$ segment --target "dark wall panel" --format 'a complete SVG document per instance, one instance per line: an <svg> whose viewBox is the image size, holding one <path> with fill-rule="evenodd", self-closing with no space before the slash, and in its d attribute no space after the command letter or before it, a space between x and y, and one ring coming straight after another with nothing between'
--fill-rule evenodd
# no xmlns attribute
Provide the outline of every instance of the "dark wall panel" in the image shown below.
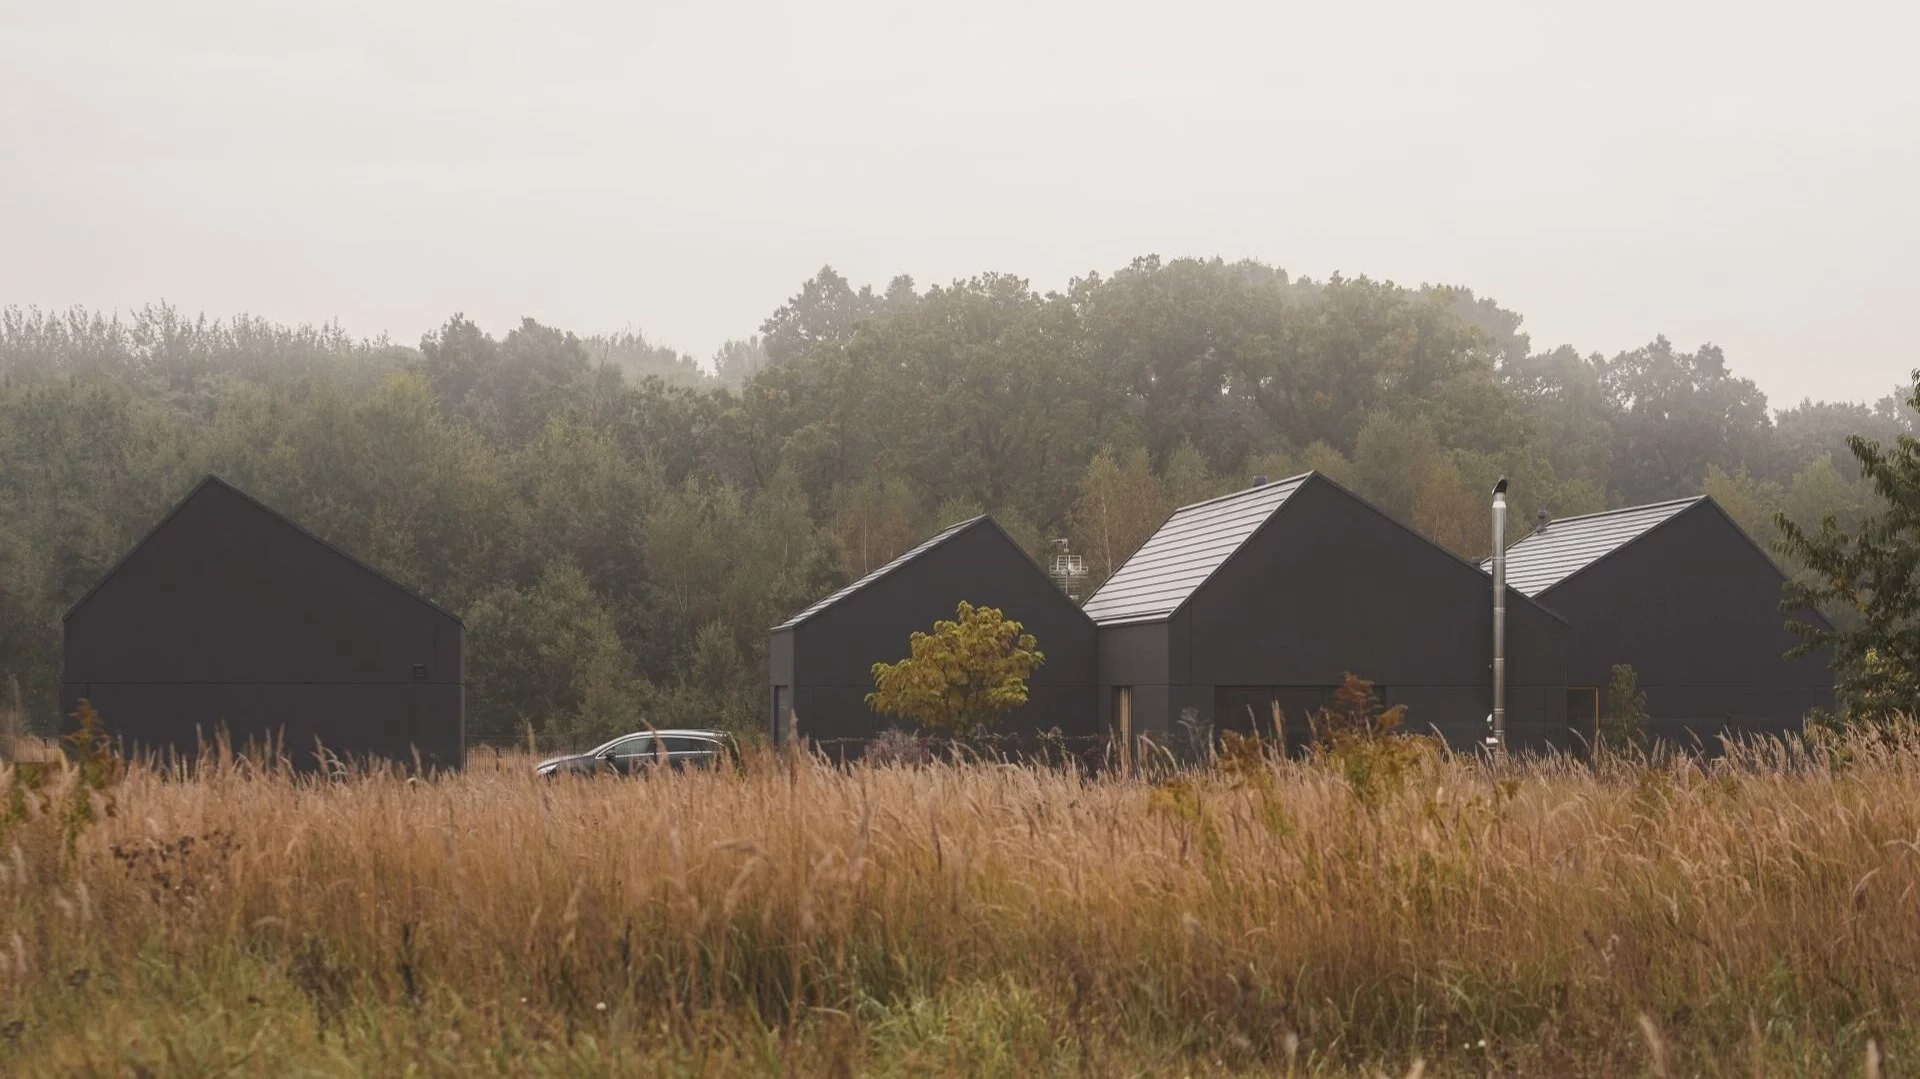
<svg viewBox="0 0 1920 1079"><path fill-rule="evenodd" d="M1335 685L1349 672L1388 687L1454 687L1409 718L1417 725L1437 723L1449 728L1484 719L1491 706L1491 578L1440 549L1330 483L1310 481L1196 594L1191 603L1193 683L1208 685ZM1508 603L1508 683L1511 690L1564 686L1566 626L1512 591ZM1553 694L1513 692L1509 709L1528 721L1552 720L1553 715L1524 715Z"/></svg>
<svg viewBox="0 0 1920 1079"><path fill-rule="evenodd" d="M1098 630L1099 681L1102 686L1134 685L1163 685L1169 683L1169 627L1165 621L1141 624L1103 627Z"/></svg>
<svg viewBox="0 0 1920 1079"><path fill-rule="evenodd" d="M912 632L929 630L935 621L952 618L959 601L999 608L1033 634L1046 660L1030 679L1030 703L1011 717L1010 727L1038 730L1057 726L1074 737L1087 738L1097 733L1097 644L1093 625L1030 558L989 521L958 534L788 631L792 641L792 672L800 733L816 742L862 742L893 722L868 710L863 698L872 690L871 666L905 658Z"/></svg>
<svg viewBox="0 0 1920 1079"><path fill-rule="evenodd" d="M1166 623L1167 627L1169 650L1169 685L1192 684L1196 679L1196 668L1193 655L1195 640L1193 611L1189 608L1177 611Z"/></svg>
<svg viewBox="0 0 1920 1079"><path fill-rule="evenodd" d="M1797 640L1785 627L1786 616L1779 610L1781 574L1714 505L1702 502L1541 597L1571 623L1569 683L1605 687L1616 662L1633 665L1655 719L1695 720L1744 713L1751 723L1798 720L1811 705L1831 705L1831 677L1825 658L1786 660L1783 655Z"/></svg>
<svg viewBox="0 0 1920 1079"><path fill-rule="evenodd" d="M915 729L915 723L897 717L877 715L864 702L870 688L807 686L796 688L796 716L799 733L815 747L836 756L858 756L868 742L886 728ZM1041 733L1056 727L1078 749L1101 735L1095 706L1096 687L1032 686L1028 704L1014 711L992 730L1003 735Z"/></svg>
<svg viewBox="0 0 1920 1079"><path fill-rule="evenodd" d="M1285 744L1294 749L1309 741L1319 712L1335 705L1337 687L1330 686L1220 687L1215 692L1215 732L1256 730L1264 737L1272 738L1271 706L1278 704L1282 713ZM1437 735L1459 750L1478 746L1490 730L1486 721L1485 694L1476 687L1379 686L1383 706L1402 706L1407 709L1400 729L1406 733L1427 736ZM1509 697L1513 712L1530 717L1524 724L1509 723L1509 748L1538 750L1566 743L1564 709L1555 710L1544 698L1551 691L1525 686ZM1249 721L1249 708L1257 722Z"/></svg>
<svg viewBox="0 0 1920 1079"><path fill-rule="evenodd" d="M1491 689L1474 686L1399 686L1388 686L1384 699L1388 705L1404 705L1406 709L1402 729L1409 733L1427 735L1438 731L1451 745L1462 746L1476 743L1486 737Z"/></svg>
<svg viewBox="0 0 1920 1079"><path fill-rule="evenodd" d="M1032 684L1093 684L1096 651L1091 623L1025 554L992 525L970 528L794 628L796 679L814 685L857 685L871 688L871 665L905 658L911 632L930 629L934 621L952 618L959 601L1000 608L1035 636L1047 662L1033 675Z"/></svg>
<svg viewBox="0 0 1920 1079"><path fill-rule="evenodd" d="M1767 729L1785 722L1797 729L1802 718L1814 707L1831 707L1832 692L1821 687L1731 686L1665 686L1644 687L1649 715L1653 720L1705 724L1730 724L1737 728Z"/></svg>
<svg viewBox="0 0 1920 1079"><path fill-rule="evenodd" d="M1764 739L1795 738L1802 730L1801 722L1775 717L1760 717L1733 721L1662 719L1649 722L1648 733L1654 740L1713 757L1724 755L1728 742L1741 743Z"/></svg>
<svg viewBox="0 0 1920 1079"><path fill-rule="evenodd" d="M772 633L769 644L769 659L770 677L769 681L771 685L791 685L794 681L794 643L793 630Z"/></svg>
<svg viewBox="0 0 1920 1079"><path fill-rule="evenodd" d="M130 753L192 756L203 739L210 743L222 728L236 749L250 742L274 742L289 761L302 768L315 766L316 741L337 755L411 762L416 748L424 765L440 768L459 767L463 742L463 686L423 686L70 683L63 687L63 707L71 714L83 697L91 702L107 731Z"/></svg>
<svg viewBox="0 0 1920 1079"><path fill-rule="evenodd" d="M1210 730L1215 720L1215 688L1209 685L1174 684L1167 687L1167 705L1164 713L1148 716L1149 723L1144 728L1160 745L1179 750L1183 754L1190 755L1194 747L1196 729L1202 734ZM1143 729L1140 719L1136 716L1136 732Z"/></svg>
<svg viewBox="0 0 1920 1079"><path fill-rule="evenodd" d="M458 622L308 536L250 500L220 485L202 487L73 612L66 626L65 677L68 682L415 684L417 666L428 684L457 685L462 681Z"/></svg>
<svg viewBox="0 0 1920 1079"><path fill-rule="evenodd" d="M1133 692L1132 727L1135 740L1144 737L1165 745L1170 724L1168 718L1175 710L1173 702L1181 687L1162 685L1134 686Z"/></svg>

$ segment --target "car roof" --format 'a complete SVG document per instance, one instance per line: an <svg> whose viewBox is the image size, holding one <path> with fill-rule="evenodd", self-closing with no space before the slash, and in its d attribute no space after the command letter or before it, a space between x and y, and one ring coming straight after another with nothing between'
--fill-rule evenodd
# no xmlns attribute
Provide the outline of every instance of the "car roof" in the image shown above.
<svg viewBox="0 0 1920 1079"><path fill-rule="evenodd" d="M714 729L660 729L651 731L638 731L616 737L615 741L640 736L691 737L718 740L729 737L727 732Z"/></svg>

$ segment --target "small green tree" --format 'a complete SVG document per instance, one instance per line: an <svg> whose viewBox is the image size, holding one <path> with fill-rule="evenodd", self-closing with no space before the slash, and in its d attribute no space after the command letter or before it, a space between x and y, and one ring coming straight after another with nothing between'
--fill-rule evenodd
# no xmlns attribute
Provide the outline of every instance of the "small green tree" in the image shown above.
<svg viewBox="0 0 1920 1079"><path fill-rule="evenodd" d="M1377 809L1389 794L1404 787L1407 780L1420 773L1436 754L1437 746L1424 736L1400 733L1407 711L1405 705L1383 706L1372 682L1348 672L1330 704L1308 716L1314 740L1311 756L1339 772L1347 781L1357 800L1369 810Z"/></svg>
<svg viewBox="0 0 1920 1079"><path fill-rule="evenodd" d="M1810 533L1784 513L1776 514L1780 550L1804 564L1810 572L1787 583L1782 608L1791 613L1821 608L1858 613L1858 620L1840 628L1796 619L1787 624L1802 640L1789 654L1796 657L1831 652L1837 692L1838 720L1847 723L1880 723L1899 715L1920 715L1920 560L1920 440L1902 432L1889 447L1860 435L1848 436L1847 446L1883 503L1882 512L1867 516L1854 533L1843 529L1832 512L1825 515L1817 533ZM1908 405L1920 409L1920 371L1916 371Z"/></svg>
<svg viewBox="0 0 1920 1079"><path fill-rule="evenodd" d="M959 602L955 621L936 621L932 633L916 632L911 635L909 656L893 664L877 663L871 668L876 690L865 698L875 712L912 719L925 725L963 735L975 732L1028 700L1027 677L1045 661L1034 637L1023 632L1022 623L1006 618L1000 609Z"/></svg>
<svg viewBox="0 0 1920 1079"><path fill-rule="evenodd" d="M1603 747L1616 750L1631 748L1644 750L1647 740L1646 696L1638 687L1636 670L1629 664L1617 664L1612 667L1604 712L1599 725L1598 740Z"/></svg>

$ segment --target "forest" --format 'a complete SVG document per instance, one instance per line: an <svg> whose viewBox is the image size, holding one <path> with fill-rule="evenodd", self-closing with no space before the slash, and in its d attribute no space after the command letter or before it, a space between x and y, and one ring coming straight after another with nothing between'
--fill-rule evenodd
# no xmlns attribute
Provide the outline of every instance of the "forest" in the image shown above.
<svg viewBox="0 0 1920 1079"><path fill-rule="evenodd" d="M468 626L469 738L482 743L568 743L649 723L760 729L767 628L824 592L883 563L942 525L987 510L1039 558L1061 537L1086 559L1097 587L1176 506L1244 486L1250 477L1319 469L1463 556L1486 553L1486 489L1508 474L1518 523L1707 491L1765 543L1777 512L1806 528L1861 519L1875 499L1845 450L1850 433L1886 440L1917 427L1894 370L1880 402L1809 402L1778 409L1711 344L1686 351L1663 337L1614 356L1533 347L1519 315L1465 289L1354 278L1306 279L1262 263L1146 257L1048 293L999 273L923 288L904 275L874 289L823 268L757 328L704 363L635 332L587 337L528 319L498 335L457 313L414 345L353 337L336 327L191 316L163 304L128 313L0 309L0 680L39 730L56 725L62 612L203 475L215 472L460 614Z"/></svg>

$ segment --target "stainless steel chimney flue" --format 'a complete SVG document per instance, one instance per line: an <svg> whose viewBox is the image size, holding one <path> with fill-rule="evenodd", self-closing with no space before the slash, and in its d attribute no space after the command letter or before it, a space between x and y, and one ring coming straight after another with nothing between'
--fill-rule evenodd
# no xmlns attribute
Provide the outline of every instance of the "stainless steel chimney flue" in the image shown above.
<svg viewBox="0 0 1920 1079"><path fill-rule="evenodd" d="M1504 757L1506 746L1505 697L1505 624L1506 560L1504 536L1505 531L1507 478L1502 475L1493 490L1492 518L1493 612L1491 732L1487 743L1496 757Z"/></svg>

